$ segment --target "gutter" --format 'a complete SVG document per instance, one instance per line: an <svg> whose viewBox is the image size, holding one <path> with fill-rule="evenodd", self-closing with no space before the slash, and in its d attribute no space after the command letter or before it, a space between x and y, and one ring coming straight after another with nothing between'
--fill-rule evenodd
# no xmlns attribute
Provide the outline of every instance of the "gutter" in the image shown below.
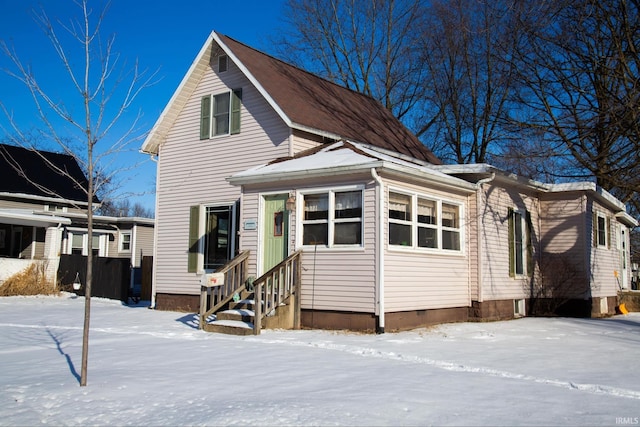
<svg viewBox="0 0 640 427"><path fill-rule="evenodd" d="M409 167L398 165L387 161L379 160L371 162L331 167L327 168L271 172L260 174L257 170L253 170L250 175L237 175L226 178L229 183L233 185L241 185L257 183L277 182L291 180L342 175L349 174L361 171L374 169L384 169L386 172L397 173L404 177L408 175L416 177L459 191L465 191L472 194L477 188L476 184L469 183L461 179L438 173L430 173L426 171L422 171Z"/></svg>
<svg viewBox="0 0 640 427"><path fill-rule="evenodd" d="M477 229L476 233L477 247L477 275L478 297L478 302L483 302L483 264L482 260L483 256L482 245L482 240L480 237L480 233L482 229L481 208L482 186L483 184L492 182L496 178L496 173L492 171L491 176L480 180L475 184L477 188L476 196L476 215Z"/></svg>
<svg viewBox="0 0 640 427"><path fill-rule="evenodd" d="M385 321L384 286L384 245L383 241L384 231L384 185L375 168L371 168L371 174L377 185L376 188L377 201L376 206L378 217L378 237L376 241L377 267L376 278L378 294L377 309L378 307L378 324L375 332L380 334L384 333Z"/></svg>

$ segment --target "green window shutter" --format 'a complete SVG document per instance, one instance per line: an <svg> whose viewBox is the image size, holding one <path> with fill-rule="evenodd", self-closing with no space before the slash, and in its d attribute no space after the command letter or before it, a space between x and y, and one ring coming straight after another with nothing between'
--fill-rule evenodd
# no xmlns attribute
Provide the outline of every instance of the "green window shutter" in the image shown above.
<svg viewBox="0 0 640 427"><path fill-rule="evenodd" d="M607 249L610 249L611 247L611 239L612 235L611 231L611 220L609 216L607 216L606 219L606 237Z"/></svg>
<svg viewBox="0 0 640 427"><path fill-rule="evenodd" d="M526 231L527 257L527 274L530 278L532 276L535 267L534 263L533 244L532 240L533 234L533 226L530 212L526 210Z"/></svg>
<svg viewBox="0 0 640 427"><path fill-rule="evenodd" d="M232 92L231 109L231 123L230 134L236 134L240 133L241 117L241 108L242 92L242 88L238 89L234 89Z"/></svg>
<svg viewBox="0 0 640 427"><path fill-rule="evenodd" d="M508 213L508 233L509 265L509 277L515 277L515 238L514 213L513 209L509 208Z"/></svg>
<svg viewBox="0 0 640 427"><path fill-rule="evenodd" d="M201 98L201 108L200 131L200 139L207 139L210 137L211 103L211 96L206 96Z"/></svg>
<svg viewBox="0 0 640 427"><path fill-rule="evenodd" d="M188 265L188 272L193 273L197 272L198 257L199 251L199 220L200 206L190 206L189 231Z"/></svg>
<svg viewBox="0 0 640 427"><path fill-rule="evenodd" d="M592 216L592 225L593 243L593 247L597 247L598 245L598 219L597 214L595 211Z"/></svg>

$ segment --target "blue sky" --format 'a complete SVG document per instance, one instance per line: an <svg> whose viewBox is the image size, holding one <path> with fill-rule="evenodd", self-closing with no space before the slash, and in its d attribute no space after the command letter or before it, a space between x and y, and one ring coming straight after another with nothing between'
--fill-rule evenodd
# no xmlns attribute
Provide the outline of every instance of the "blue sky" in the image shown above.
<svg viewBox="0 0 640 427"><path fill-rule="evenodd" d="M238 0L231 2L215 0L191 0L173 1L151 0L112 0L103 25L102 36L116 35L114 51L128 64L132 64L137 59L141 67L158 71L159 82L143 91L131 109L130 116L123 119L122 124L130 122L140 109L143 114L140 125L144 131L151 128L175 90L211 31L217 31L266 52L270 52L269 40L283 25L281 19L283 0ZM33 67L36 77L42 80L64 102L79 97L65 98L68 81L48 40L35 22L33 11L44 9L52 20L59 19L67 23L71 18L80 18L80 10L72 0L0 0L0 38L13 46L21 60ZM136 152L141 144L136 144L133 151L121 156L114 167L119 169L137 165L133 171L127 172L120 193L127 194L143 191L144 195L128 197L133 201L154 209L155 165L147 156ZM43 126L34 118L36 110L26 89L22 83L0 71L0 101L10 110L22 130ZM13 68L4 55L0 53L0 69ZM89 1L94 10L102 9L103 0ZM0 125L6 128L8 123L4 113L0 113ZM0 129L0 139L4 139L4 133Z"/></svg>

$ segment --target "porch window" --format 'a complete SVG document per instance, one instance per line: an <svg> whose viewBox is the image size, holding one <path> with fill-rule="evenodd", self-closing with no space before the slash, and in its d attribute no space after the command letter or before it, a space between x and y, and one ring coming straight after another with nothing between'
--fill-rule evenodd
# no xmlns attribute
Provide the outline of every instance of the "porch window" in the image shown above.
<svg viewBox="0 0 640 427"><path fill-rule="evenodd" d="M421 249L452 251L461 251L461 205L445 202L437 198L391 191L389 195L388 215L389 219L389 244L393 246Z"/></svg>
<svg viewBox="0 0 640 427"><path fill-rule="evenodd" d="M83 255L84 251L84 235L82 234L74 234L72 235L71 244L71 254L78 255Z"/></svg>
<svg viewBox="0 0 640 427"><path fill-rule="evenodd" d="M307 194L303 195L304 205L303 209L304 215L302 221L303 237L303 245L323 245L331 247L362 244L362 201L363 193L360 189L353 191L329 191L321 193Z"/></svg>
<svg viewBox="0 0 640 427"><path fill-rule="evenodd" d="M88 233L80 231L74 231L69 234L68 253L78 255L87 255L89 250ZM94 231L92 236L91 249L93 255L101 257L108 256L107 249L107 241L108 235Z"/></svg>
<svg viewBox="0 0 640 427"><path fill-rule="evenodd" d="M531 276L533 269L533 248L531 240L532 232L532 226L530 213L526 211L521 212L510 208L508 213L509 253L509 273L511 277L528 275Z"/></svg>
<svg viewBox="0 0 640 427"><path fill-rule="evenodd" d="M242 88L234 89L233 90L217 94L201 97L200 121L200 139L207 139L211 137L240 133L241 104L242 96Z"/></svg>

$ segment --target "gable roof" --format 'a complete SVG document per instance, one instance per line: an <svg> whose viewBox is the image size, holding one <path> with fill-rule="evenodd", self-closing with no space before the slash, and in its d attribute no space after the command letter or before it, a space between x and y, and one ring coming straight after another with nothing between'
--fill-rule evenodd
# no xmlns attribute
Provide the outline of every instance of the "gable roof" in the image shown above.
<svg viewBox="0 0 640 427"><path fill-rule="evenodd" d="M475 184L441 172L428 163L419 161L409 161L399 156L391 155L374 147L350 141L340 141L310 149L293 157L277 159L267 164L260 165L235 174L227 179L232 185L261 184L288 180L322 178L329 176L367 172L374 168L391 173L399 174L403 177L411 176L449 187L460 191L473 192L476 188Z"/></svg>
<svg viewBox="0 0 640 427"><path fill-rule="evenodd" d="M440 160L394 117L392 113L372 98L335 84L263 53L226 36L212 32L175 93L143 144L142 151L155 154L175 119L184 106L210 62L214 41L227 54L270 104L289 127L336 139L347 139L372 145L435 164L441 164Z"/></svg>
<svg viewBox="0 0 640 427"><path fill-rule="evenodd" d="M87 180L85 175L74 158L69 155L38 150L32 150L16 146L0 144L0 193L62 199L86 204L87 198ZM61 174L58 170L65 171L65 174Z"/></svg>

